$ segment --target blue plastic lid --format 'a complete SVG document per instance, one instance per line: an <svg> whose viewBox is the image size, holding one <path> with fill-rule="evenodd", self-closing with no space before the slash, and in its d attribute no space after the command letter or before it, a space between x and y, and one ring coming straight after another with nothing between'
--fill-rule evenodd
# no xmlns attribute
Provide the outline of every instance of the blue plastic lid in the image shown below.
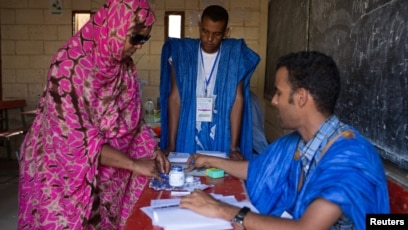
<svg viewBox="0 0 408 230"><path fill-rule="evenodd" d="M184 171L183 170L182 166L180 166L176 165L178 166L172 166L172 167L171 171L180 172Z"/></svg>

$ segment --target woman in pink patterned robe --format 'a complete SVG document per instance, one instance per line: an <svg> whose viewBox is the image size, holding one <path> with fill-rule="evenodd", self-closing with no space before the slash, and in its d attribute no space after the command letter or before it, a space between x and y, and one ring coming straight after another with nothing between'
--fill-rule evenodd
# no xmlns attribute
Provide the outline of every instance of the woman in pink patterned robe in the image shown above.
<svg viewBox="0 0 408 230"><path fill-rule="evenodd" d="M159 149L142 118L142 105L135 66L130 56L148 39L154 20L154 14L146 0L108 0L105 4L80 31L59 49L52 61L48 74L48 83L40 102L36 117L21 147L19 197L19 229L121 229L150 177L158 177L160 172L169 172L169 162Z"/></svg>

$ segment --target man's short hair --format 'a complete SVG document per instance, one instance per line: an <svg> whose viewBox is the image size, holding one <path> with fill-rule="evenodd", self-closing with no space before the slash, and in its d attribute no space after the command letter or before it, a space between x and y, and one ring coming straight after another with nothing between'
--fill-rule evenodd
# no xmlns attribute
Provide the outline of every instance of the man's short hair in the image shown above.
<svg viewBox="0 0 408 230"><path fill-rule="evenodd" d="M227 26L229 18L228 11L227 13L226 9L221 6L217 5L211 5L207 7L206 7L203 12L201 18L201 20L202 22L204 17L208 17L213 21L215 22L220 21L224 21L225 23L225 30Z"/></svg>
<svg viewBox="0 0 408 230"><path fill-rule="evenodd" d="M317 108L321 113L328 114L333 114L336 102L340 93L341 85L339 72L336 64L332 58L322 53L315 51L303 51L295 53L291 53L281 57L278 61L276 68L276 70L284 66L288 71L288 79L292 92L295 92L297 89L302 88L308 90L316 102Z"/></svg>

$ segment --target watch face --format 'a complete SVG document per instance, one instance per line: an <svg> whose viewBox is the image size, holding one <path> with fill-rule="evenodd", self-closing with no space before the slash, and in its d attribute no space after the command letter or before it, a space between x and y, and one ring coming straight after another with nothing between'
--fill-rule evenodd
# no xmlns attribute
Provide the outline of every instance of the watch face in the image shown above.
<svg viewBox="0 0 408 230"><path fill-rule="evenodd" d="M240 224L233 222L232 225L233 229L236 230L244 230L245 229L243 225L241 224Z"/></svg>
<svg viewBox="0 0 408 230"><path fill-rule="evenodd" d="M232 221L234 223L241 225L243 225L243 218L237 214Z"/></svg>

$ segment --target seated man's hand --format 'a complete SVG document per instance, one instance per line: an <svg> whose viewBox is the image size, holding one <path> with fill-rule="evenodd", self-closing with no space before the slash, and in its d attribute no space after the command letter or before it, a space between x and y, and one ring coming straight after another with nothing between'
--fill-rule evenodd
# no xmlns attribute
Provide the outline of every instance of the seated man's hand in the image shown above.
<svg viewBox="0 0 408 230"><path fill-rule="evenodd" d="M212 165L211 161L212 161L219 158L217 157L209 156L195 153L188 158L187 163L189 165L187 169L186 168L186 172L189 172L195 169L196 168L208 168L212 167Z"/></svg>
<svg viewBox="0 0 408 230"><path fill-rule="evenodd" d="M227 220L231 220L235 214L239 211L239 208L219 201L215 199L211 196L205 192L200 190L196 190L189 195L182 198L180 202L180 208L187 208L202 215L209 217L216 218L222 218Z"/></svg>

